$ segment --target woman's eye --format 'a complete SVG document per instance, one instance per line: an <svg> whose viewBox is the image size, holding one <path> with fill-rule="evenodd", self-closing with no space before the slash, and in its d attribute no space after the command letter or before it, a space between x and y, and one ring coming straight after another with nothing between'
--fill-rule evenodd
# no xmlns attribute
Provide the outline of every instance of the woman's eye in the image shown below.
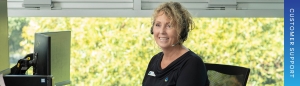
<svg viewBox="0 0 300 86"><path fill-rule="evenodd" d="M159 26L161 25L157 24L154 26L161 27Z"/></svg>
<svg viewBox="0 0 300 86"><path fill-rule="evenodd" d="M171 28L171 25L167 25L168 28Z"/></svg>

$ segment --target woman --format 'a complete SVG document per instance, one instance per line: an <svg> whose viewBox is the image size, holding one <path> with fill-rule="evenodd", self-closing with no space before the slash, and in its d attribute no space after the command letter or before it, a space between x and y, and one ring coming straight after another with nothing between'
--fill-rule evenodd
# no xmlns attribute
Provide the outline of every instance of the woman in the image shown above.
<svg viewBox="0 0 300 86"><path fill-rule="evenodd" d="M156 43L161 49L163 51L153 56L151 60L148 65L143 81L143 86L205 86L209 85L209 82L205 65L201 58L192 51L187 48L182 43L187 39L188 33L193 26L193 22L191 16L187 10L182 7L180 3L176 2L168 2L161 5L154 11L153 20L153 24L151 28L151 34L153 34Z"/></svg>

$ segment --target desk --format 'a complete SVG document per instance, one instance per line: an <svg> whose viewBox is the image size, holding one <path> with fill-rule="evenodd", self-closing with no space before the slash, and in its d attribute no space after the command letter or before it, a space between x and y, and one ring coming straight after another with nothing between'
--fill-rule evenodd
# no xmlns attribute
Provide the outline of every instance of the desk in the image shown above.
<svg viewBox="0 0 300 86"><path fill-rule="evenodd" d="M50 75L5 75L3 76L4 80L6 86L52 86L53 84L52 79L54 78Z"/></svg>

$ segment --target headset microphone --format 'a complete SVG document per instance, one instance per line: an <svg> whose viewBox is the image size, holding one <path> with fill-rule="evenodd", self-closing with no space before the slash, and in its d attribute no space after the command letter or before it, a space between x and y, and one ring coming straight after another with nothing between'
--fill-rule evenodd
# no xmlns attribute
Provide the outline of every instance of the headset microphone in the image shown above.
<svg viewBox="0 0 300 86"><path fill-rule="evenodd" d="M172 45L172 47L173 47L181 42L178 42Z"/></svg>

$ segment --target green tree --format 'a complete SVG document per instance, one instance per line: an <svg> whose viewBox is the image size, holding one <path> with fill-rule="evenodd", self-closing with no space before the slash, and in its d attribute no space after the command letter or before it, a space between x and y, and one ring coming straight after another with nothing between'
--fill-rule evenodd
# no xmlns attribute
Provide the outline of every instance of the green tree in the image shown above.
<svg viewBox="0 0 300 86"><path fill-rule="evenodd" d="M18 60L13 60L13 58L18 59L21 57L14 57L14 55L20 55L20 51L21 52L23 48L19 43L23 40L22 35L22 30L24 26L28 25L29 20L27 19L29 18L15 17L9 17L8 20L8 33L9 31L8 36L10 57L12 57L11 60L11 62L16 63L17 61Z"/></svg>

